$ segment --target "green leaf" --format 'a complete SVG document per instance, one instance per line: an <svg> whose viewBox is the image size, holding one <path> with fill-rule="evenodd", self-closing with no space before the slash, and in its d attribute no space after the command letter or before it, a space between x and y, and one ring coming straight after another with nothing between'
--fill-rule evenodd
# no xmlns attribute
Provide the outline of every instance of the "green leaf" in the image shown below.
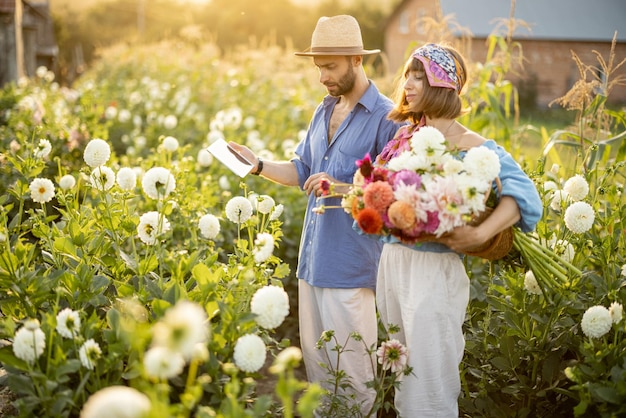
<svg viewBox="0 0 626 418"><path fill-rule="evenodd" d="M609 403L618 405L622 404L625 400L619 394L615 388L606 386L602 386L598 384L590 384L589 389L590 393L595 397Z"/></svg>
<svg viewBox="0 0 626 418"><path fill-rule="evenodd" d="M499 356L492 359L491 358L491 363L499 369L502 370L509 370L510 368L510 364L509 360L505 357Z"/></svg>
<svg viewBox="0 0 626 418"><path fill-rule="evenodd" d="M76 258L76 247L70 238L63 237L59 237L54 240L53 247L55 250L66 256L71 256L72 258Z"/></svg>
<svg viewBox="0 0 626 418"><path fill-rule="evenodd" d="M8 378L8 387L13 391L18 394L23 395L28 395L37 396L35 388L34 383L30 377L26 375L10 374Z"/></svg>
<svg viewBox="0 0 626 418"><path fill-rule="evenodd" d="M163 294L163 297L172 304L174 304L186 294L186 290L180 286L178 282L170 281L166 286L166 288Z"/></svg>
<svg viewBox="0 0 626 418"><path fill-rule="evenodd" d="M282 263L278 265L274 271L273 276L279 279L285 278L285 277L289 276L291 270L288 264L284 263Z"/></svg>
<svg viewBox="0 0 626 418"><path fill-rule="evenodd" d="M192 269L192 275L200 287L204 287L210 283L217 283L221 275L217 269L216 272L212 272L205 264L200 263L195 265Z"/></svg>
<svg viewBox="0 0 626 418"><path fill-rule="evenodd" d="M172 306L172 304L168 301L160 299L154 299L151 303L152 308L157 316L163 316L166 310Z"/></svg>
<svg viewBox="0 0 626 418"><path fill-rule="evenodd" d="M95 293L97 293L101 292L104 288L108 287L110 283L110 279L108 277L100 275L95 275L97 276L94 276L90 284L90 290Z"/></svg>
<svg viewBox="0 0 626 418"><path fill-rule="evenodd" d="M119 250L118 253L119 257L123 260L126 266L131 270L135 272L137 272L138 264L136 260L129 255L127 254L123 251Z"/></svg>
<svg viewBox="0 0 626 418"><path fill-rule="evenodd" d="M60 379L60 377L69 374L75 373L80 369L81 365L81 361L77 359L70 359L64 364L59 366L56 370L55 374L57 379Z"/></svg>
<svg viewBox="0 0 626 418"><path fill-rule="evenodd" d="M139 266L139 273L143 275L149 272L151 272L157 269L159 264L157 257L155 255L151 255L151 256L147 258L140 261Z"/></svg>

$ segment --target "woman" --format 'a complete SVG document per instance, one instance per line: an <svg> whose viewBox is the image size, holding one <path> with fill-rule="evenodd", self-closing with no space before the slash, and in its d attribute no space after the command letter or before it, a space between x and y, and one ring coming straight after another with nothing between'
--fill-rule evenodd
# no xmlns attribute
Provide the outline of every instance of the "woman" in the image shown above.
<svg viewBox="0 0 626 418"><path fill-rule="evenodd" d="M424 243L412 246L396 242L384 244L377 279L377 306L383 323L399 325L402 331L396 336L408 349L408 363L413 369L414 374L403 377L400 387L396 392L395 405L401 417L459 417L458 398L460 391L459 365L462 359L464 344L462 327L469 298L469 280L464 267L461 253L482 244L509 226L517 224L524 232L533 230L542 213L542 203L533 183L506 150L467 128L455 120L463 112L459 95L466 81L466 68L460 54L453 49L434 44L429 44L415 50L405 65L403 83L399 85L395 105L388 117L394 121L411 123L401 129L378 157L375 163L383 165L409 147L411 135L424 126L435 127L444 134L448 150L465 150L473 147L484 146L496 152L502 165L499 176L502 185L500 201L490 217L478 226L462 226L445 235L436 243Z"/></svg>

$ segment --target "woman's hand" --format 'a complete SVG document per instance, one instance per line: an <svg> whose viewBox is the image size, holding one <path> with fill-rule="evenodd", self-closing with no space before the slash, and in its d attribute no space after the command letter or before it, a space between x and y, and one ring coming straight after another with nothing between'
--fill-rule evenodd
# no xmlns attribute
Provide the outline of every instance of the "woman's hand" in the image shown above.
<svg viewBox="0 0 626 418"><path fill-rule="evenodd" d="M519 221L521 215L515 199L509 196L503 196L494 211L480 225L474 226L467 225L455 228L450 232L443 235L438 241L449 247L456 252L463 252L474 248L488 241L498 233Z"/></svg>
<svg viewBox="0 0 626 418"><path fill-rule="evenodd" d="M470 250L486 242L494 235L486 234L485 229L467 225L459 227L444 235L437 241L445 245L454 251L460 253Z"/></svg>

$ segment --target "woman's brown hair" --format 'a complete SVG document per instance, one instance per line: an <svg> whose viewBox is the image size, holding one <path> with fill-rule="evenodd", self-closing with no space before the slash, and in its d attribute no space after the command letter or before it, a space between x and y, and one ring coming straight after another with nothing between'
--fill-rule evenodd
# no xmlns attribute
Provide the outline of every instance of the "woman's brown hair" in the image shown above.
<svg viewBox="0 0 626 418"><path fill-rule="evenodd" d="M394 95L395 101L395 106L389 113L388 118L397 122L409 121L412 123L418 123L422 116L426 115L432 118L440 118L453 119L463 114L462 103L457 91L453 89L441 87L433 87L428 83L428 79L424 74L422 94L418 99L411 104L407 103L403 82L399 82ZM460 86L459 91L463 88L466 78L466 67L463 59L457 51L450 47L442 47L454 57L456 64L461 67L456 70L461 76L459 79ZM422 62L416 58L411 57L405 64L402 79L405 80L410 71L425 72Z"/></svg>

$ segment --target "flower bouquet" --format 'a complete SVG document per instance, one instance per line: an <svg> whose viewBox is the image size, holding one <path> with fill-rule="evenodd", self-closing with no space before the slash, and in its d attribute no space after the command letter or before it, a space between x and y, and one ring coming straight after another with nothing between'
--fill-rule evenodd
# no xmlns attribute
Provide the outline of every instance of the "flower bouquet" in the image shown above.
<svg viewBox="0 0 626 418"><path fill-rule="evenodd" d="M497 203L497 194L491 185L499 183L500 162L496 152L484 147L473 147L466 151L455 153L447 151L444 137L438 129L426 126L417 131L410 140L410 148L389 161L386 167L373 166L369 154L356 163L359 167L354 179L354 186L349 193L343 196L342 206L355 220L360 229L365 233L393 237L406 244L417 244L423 242L436 241L444 234L457 227L468 224L479 224L490 214ZM502 258L512 247L512 234L508 230L472 253L489 259ZM492 244L496 242L503 245L497 247Z"/></svg>
<svg viewBox="0 0 626 418"><path fill-rule="evenodd" d="M393 158L384 166L374 165L369 155L357 162L358 169L347 193L339 195L335 193L333 184L321 184L326 197L341 197L341 207L354 218L356 224L365 233L393 239L408 245L420 245L425 242L437 242L442 235L457 227L465 225L478 225L492 213L498 202L500 163L499 158L495 152L485 147L473 147L465 151L447 151L444 135L436 128L425 126L415 132L409 142L410 148ZM474 248L464 254L492 260L502 259L515 247L533 272L544 294L549 297L547 290L554 290L566 284L570 273L580 277L580 270L542 245L530 235L522 232L517 227L509 227L478 248ZM322 205L316 212L323 213L326 208Z"/></svg>

